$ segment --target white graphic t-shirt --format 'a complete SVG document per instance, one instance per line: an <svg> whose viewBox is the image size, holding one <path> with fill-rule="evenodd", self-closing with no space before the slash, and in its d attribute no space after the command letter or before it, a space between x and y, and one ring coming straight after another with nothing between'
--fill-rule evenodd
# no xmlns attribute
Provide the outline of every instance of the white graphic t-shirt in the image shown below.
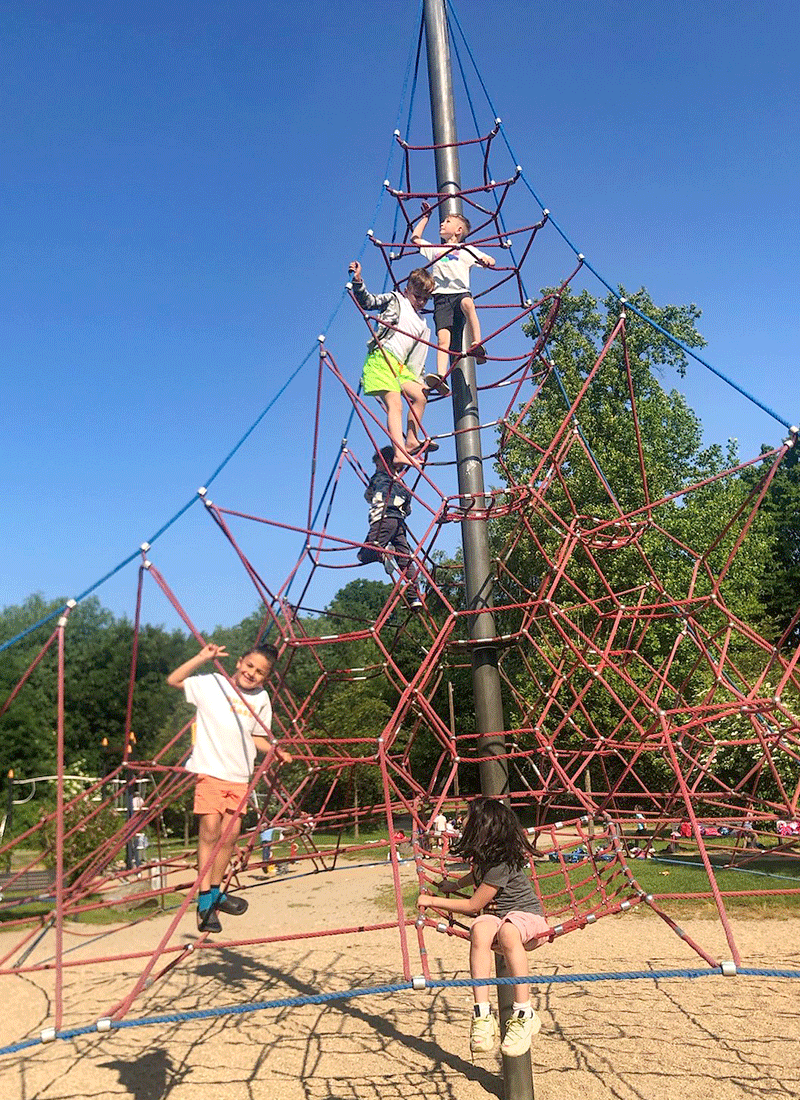
<svg viewBox="0 0 800 1100"><path fill-rule="evenodd" d="M235 783L248 783L252 775L256 752L253 736L267 736L259 721L269 730L272 722L272 710L270 697L264 688L252 693L242 693L243 699L222 675L214 673L188 677L183 684L186 699L197 708L195 743L186 765L187 770Z"/></svg>
<svg viewBox="0 0 800 1100"><path fill-rule="evenodd" d="M423 239L419 244L419 251L426 260L434 261L431 272L435 281L434 296L440 294L469 293L470 289L469 269L478 262L487 263L492 258L471 245L433 245Z"/></svg>

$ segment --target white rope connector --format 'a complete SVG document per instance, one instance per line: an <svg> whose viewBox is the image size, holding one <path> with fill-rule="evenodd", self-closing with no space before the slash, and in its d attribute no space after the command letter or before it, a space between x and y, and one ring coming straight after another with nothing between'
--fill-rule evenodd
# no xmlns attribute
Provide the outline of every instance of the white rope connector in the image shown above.
<svg viewBox="0 0 800 1100"><path fill-rule="evenodd" d="M197 491L198 496L202 498L206 497L207 492L207 488L205 486L201 486Z"/></svg>
<svg viewBox="0 0 800 1100"><path fill-rule="evenodd" d="M42 1030L40 1034L40 1038L42 1042L51 1042L55 1040L56 1036L56 1029L53 1027L49 1027Z"/></svg>
<svg viewBox="0 0 800 1100"><path fill-rule="evenodd" d="M412 988L417 991L427 989L427 983L425 977L421 975L417 975L412 977Z"/></svg>
<svg viewBox="0 0 800 1100"><path fill-rule="evenodd" d="M731 960L724 960L721 964L721 970L723 975L727 977L736 976L737 970L735 963Z"/></svg>
<svg viewBox="0 0 800 1100"><path fill-rule="evenodd" d="M550 211L548 208L544 208L542 212L543 212L543 215L549 217L550 213Z"/></svg>
<svg viewBox="0 0 800 1100"><path fill-rule="evenodd" d="M621 907L620 907L622 911L627 911L632 908L631 907L631 903L628 901L626 901L621 904Z"/></svg>
<svg viewBox="0 0 800 1100"><path fill-rule="evenodd" d="M383 180L383 185L386 189L390 189L391 185L389 180L387 179Z"/></svg>
<svg viewBox="0 0 800 1100"><path fill-rule="evenodd" d="M399 129L395 129L392 135L398 138L402 135Z"/></svg>
<svg viewBox="0 0 800 1100"><path fill-rule="evenodd" d="M372 229L371 229L367 231L367 235L370 239L374 237L374 233Z"/></svg>
<svg viewBox="0 0 800 1100"><path fill-rule="evenodd" d="M583 253L578 253L576 257L580 260L578 261L582 261L586 258L585 257Z"/></svg>
<svg viewBox="0 0 800 1100"><path fill-rule="evenodd" d="M324 334L319 334L317 338L317 339L320 344L324 343L326 338Z"/></svg>
<svg viewBox="0 0 800 1100"><path fill-rule="evenodd" d="M149 571L151 569L152 565L151 561L149 559L145 559L142 566L144 569Z"/></svg>
<svg viewBox="0 0 800 1100"><path fill-rule="evenodd" d="M523 170L521 165L517 164L516 166L515 164L515 171L519 174L521 174Z"/></svg>
<svg viewBox="0 0 800 1100"><path fill-rule="evenodd" d="M436 931L440 933L446 933L448 929L448 924L444 921L439 921L436 926Z"/></svg>
<svg viewBox="0 0 800 1100"><path fill-rule="evenodd" d="M586 923L587 925L595 923L597 920L597 914L588 914L586 918Z"/></svg>
<svg viewBox="0 0 800 1100"><path fill-rule="evenodd" d="M500 117L496 117L494 121L495 125L499 126L500 125L502 124L502 120Z"/></svg>
<svg viewBox="0 0 800 1100"><path fill-rule="evenodd" d="M58 620L57 624L58 628L64 628L67 623L67 616L61 616Z"/></svg>
<svg viewBox="0 0 800 1100"><path fill-rule="evenodd" d="M102 1018L97 1021L96 1026L97 1032L104 1033L110 1032L112 1023L111 1018Z"/></svg>
<svg viewBox="0 0 800 1100"><path fill-rule="evenodd" d="M146 554L152 546L148 542L144 542L140 546L141 551Z"/></svg>

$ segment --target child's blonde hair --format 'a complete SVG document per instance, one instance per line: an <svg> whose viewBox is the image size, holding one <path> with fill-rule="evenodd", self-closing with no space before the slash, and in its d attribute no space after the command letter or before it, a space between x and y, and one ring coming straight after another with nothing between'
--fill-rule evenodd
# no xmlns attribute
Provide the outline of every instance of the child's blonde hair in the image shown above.
<svg viewBox="0 0 800 1100"><path fill-rule="evenodd" d="M446 216L459 220L464 225L464 232L462 236L466 236L471 230L471 224L467 217L460 213L452 213Z"/></svg>
<svg viewBox="0 0 800 1100"><path fill-rule="evenodd" d="M433 291L435 284L433 277L429 272L422 268L412 270L408 277L408 287L417 293L430 297Z"/></svg>

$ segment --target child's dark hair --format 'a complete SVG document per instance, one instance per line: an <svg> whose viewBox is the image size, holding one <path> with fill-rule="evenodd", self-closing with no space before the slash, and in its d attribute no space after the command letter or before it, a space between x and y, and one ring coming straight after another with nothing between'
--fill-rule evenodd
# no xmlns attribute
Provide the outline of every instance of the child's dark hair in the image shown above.
<svg viewBox="0 0 800 1100"><path fill-rule="evenodd" d="M393 465L394 457L394 449L391 445L382 448L373 455L373 463L380 468L387 467L391 470Z"/></svg>
<svg viewBox="0 0 800 1100"><path fill-rule="evenodd" d="M525 866L533 850L514 812L498 799L479 797L471 803L462 834L452 847L452 852L483 869L501 863L508 863L512 869L519 869Z"/></svg>
<svg viewBox="0 0 800 1100"><path fill-rule="evenodd" d="M252 654L257 654L263 657L273 665L276 663L278 656L278 651L276 647L270 644L264 643L260 643L251 647L242 654L242 659Z"/></svg>

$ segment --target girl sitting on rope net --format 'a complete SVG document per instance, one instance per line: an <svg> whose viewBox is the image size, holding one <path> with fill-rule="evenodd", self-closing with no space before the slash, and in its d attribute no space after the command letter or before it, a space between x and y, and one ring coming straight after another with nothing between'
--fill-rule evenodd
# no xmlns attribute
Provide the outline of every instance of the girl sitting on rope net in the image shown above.
<svg viewBox="0 0 800 1100"><path fill-rule="evenodd" d="M472 978L490 978L493 950L504 956L509 975L522 979L528 976L527 952L549 937L551 930L527 873L528 860L533 851L514 812L498 800L481 797L472 802L462 836L453 844L452 853L471 863L471 872L458 880L443 879L437 886L446 895L474 884L475 891L470 898L445 898L421 893L416 904L420 910L430 907L447 912L476 916L470 931L470 970ZM501 1045L503 1055L515 1057L526 1053L542 1024L531 1004L529 983L521 981L514 988L514 1004ZM473 986L474 1012L471 1026L470 1047L473 1053L492 1052L499 1033L497 1020L490 1010L488 986Z"/></svg>

